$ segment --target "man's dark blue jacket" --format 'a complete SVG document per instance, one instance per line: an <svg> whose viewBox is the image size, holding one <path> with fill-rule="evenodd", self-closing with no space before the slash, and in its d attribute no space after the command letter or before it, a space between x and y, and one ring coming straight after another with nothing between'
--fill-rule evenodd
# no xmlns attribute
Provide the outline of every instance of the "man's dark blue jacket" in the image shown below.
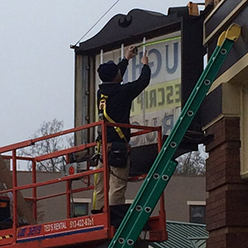
<svg viewBox="0 0 248 248"><path fill-rule="evenodd" d="M123 84L118 83L114 82L104 82L99 85L99 89L97 93L97 105L99 108L100 97L101 99L101 94L108 95L107 103L106 112L116 123L120 123L129 124L130 113L132 102L148 85L150 81L151 73L150 69L148 65L143 65L141 73L138 79L134 81ZM113 127L107 127L107 143L118 142L125 142L124 139L121 139ZM122 75L123 76L126 70L128 63L128 59L123 59L118 65ZM131 140L130 139L130 129L126 128L121 128L124 134L127 141Z"/></svg>

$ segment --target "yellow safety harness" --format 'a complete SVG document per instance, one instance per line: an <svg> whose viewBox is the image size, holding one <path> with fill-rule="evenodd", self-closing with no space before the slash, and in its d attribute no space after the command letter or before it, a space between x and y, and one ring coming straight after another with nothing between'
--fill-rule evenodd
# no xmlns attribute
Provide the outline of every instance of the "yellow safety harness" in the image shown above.
<svg viewBox="0 0 248 248"><path fill-rule="evenodd" d="M107 114L106 109L107 104L106 103L108 96L103 94L101 94L101 96L99 106L99 110L104 112L103 113L103 114L106 120L111 123L117 123ZM116 131L120 138L125 140L126 141L125 135L123 133L120 127L114 126L115 131Z"/></svg>
<svg viewBox="0 0 248 248"><path fill-rule="evenodd" d="M108 122L113 123L117 123L107 114L106 109L108 96L103 94L101 94L100 99L99 105L99 109L102 113L104 117ZM125 136L122 131L120 127L114 126L115 131L116 131L120 138L125 140L126 144L128 144L128 143ZM100 138L97 142L97 155L100 155L101 140ZM93 209L95 209L96 205L96 191L94 188L93 197ZM94 176L94 185L96 185L97 184L98 174L99 173L95 173Z"/></svg>
<svg viewBox="0 0 248 248"><path fill-rule="evenodd" d="M92 205L93 205L93 209L96 209L96 190L94 186L93 196L93 200ZM98 158L100 156L100 152L101 140L98 140L97 143L97 147L96 152L97 150L97 154ZM99 173L95 173L94 176L94 185L95 185L97 184L98 174Z"/></svg>

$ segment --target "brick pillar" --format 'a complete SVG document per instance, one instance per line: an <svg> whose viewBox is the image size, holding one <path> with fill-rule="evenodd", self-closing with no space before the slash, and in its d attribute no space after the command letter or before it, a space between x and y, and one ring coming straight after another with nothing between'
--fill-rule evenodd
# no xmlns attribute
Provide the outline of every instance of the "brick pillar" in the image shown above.
<svg viewBox="0 0 248 248"><path fill-rule="evenodd" d="M240 179L240 129L239 118L222 118L206 130L208 134L214 134L214 140L206 146L209 153L209 159L207 160L206 187L209 194L206 206L206 219L207 229L209 232L209 238L207 242L207 248L248 248L248 181Z"/></svg>

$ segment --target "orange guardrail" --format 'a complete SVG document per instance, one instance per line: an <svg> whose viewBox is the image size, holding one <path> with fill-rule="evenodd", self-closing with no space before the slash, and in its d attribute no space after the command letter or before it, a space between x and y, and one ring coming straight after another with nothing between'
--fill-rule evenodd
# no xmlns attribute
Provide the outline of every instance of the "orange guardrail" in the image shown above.
<svg viewBox="0 0 248 248"><path fill-rule="evenodd" d="M56 247L64 245L79 244L112 238L115 229L110 225L110 210L108 202L108 182L107 177L108 173L107 158L107 126L116 126L130 128L132 131L131 135L132 137L152 132L158 132L158 151L162 145L162 136L161 127L153 127L132 125L112 123L108 123L103 121L99 121L94 123L70 129L56 133L6 146L0 148L0 153L4 159L10 160L12 165L12 188L7 189L0 191L0 195L6 194L10 192L13 196L13 200L12 219L13 223L11 228L0 230L0 246L6 246L18 248L26 244L30 247ZM95 141L68 148L34 157L23 156L17 155L18 149L29 147L38 142L65 135L87 130L101 126L102 134L102 149L103 161L104 167L92 170L89 169L75 174L40 182L37 181L37 176L36 163L49 159L64 156L67 163L70 163L69 159L69 155L75 153L80 152L97 145ZM90 182L90 176L96 173L104 173L104 200L105 206L103 212L92 216L85 216L74 218L71 217L71 194L91 190L95 187L89 183L85 186L77 189L72 189L70 184L74 180L87 177ZM66 195L66 215L63 220L39 224L37 221L37 202L47 199L62 196ZM18 222L18 193L25 190L32 190L32 196L25 199L33 202L32 214L37 224L21 226ZM28 161L32 163L32 183L22 185L18 185L17 174L18 174L17 163L19 161ZM39 196L37 191L40 187L57 184L64 182L66 186L61 192ZM164 200L162 196L161 205L161 217L159 221L159 229L164 228L162 221L165 222Z"/></svg>

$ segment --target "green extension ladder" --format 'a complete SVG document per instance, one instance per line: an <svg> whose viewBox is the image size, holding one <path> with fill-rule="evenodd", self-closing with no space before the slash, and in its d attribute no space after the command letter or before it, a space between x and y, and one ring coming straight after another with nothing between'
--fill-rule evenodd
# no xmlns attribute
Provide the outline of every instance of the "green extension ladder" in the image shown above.
<svg viewBox="0 0 248 248"><path fill-rule="evenodd" d="M206 67L195 86L169 136L166 140L160 152L154 162L150 170L137 195L124 218L115 235L107 248L128 248L133 247L144 226L151 214L175 170L177 162L171 160L180 143L203 100L210 88L217 74L234 43L240 35L241 29L238 25L232 24L228 29L220 35L217 45Z"/></svg>

